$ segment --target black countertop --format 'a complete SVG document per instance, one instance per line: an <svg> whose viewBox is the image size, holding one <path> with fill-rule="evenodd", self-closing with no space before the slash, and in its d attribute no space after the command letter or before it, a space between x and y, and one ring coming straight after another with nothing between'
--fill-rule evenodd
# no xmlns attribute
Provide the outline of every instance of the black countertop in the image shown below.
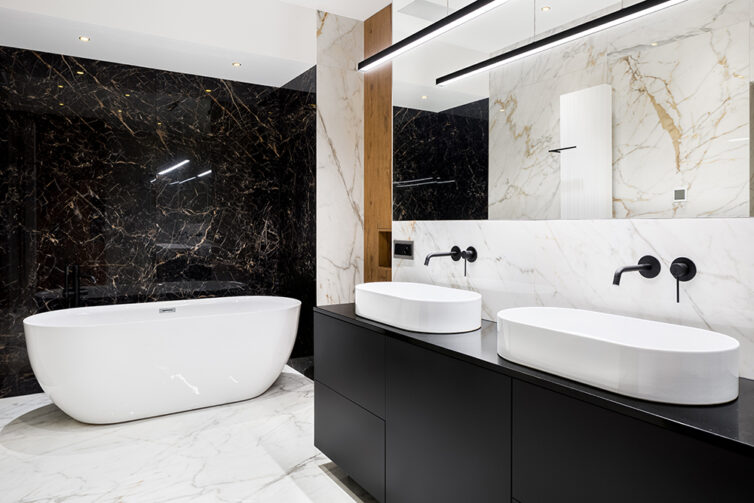
<svg viewBox="0 0 754 503"><path fill-rule="evenodd" d="M686 406L670 405L631 398L596 388L504 360L497 353L497 327L495 323L484 321L481 330L459 334L430 334L403 330L356 316L354 304L341 304L314 308L316 312L359 325L395 338L434 350L507 375L634 418L710 442L754 457L754 380L740 379L738 399L727 404L712 406Z"/></svg>

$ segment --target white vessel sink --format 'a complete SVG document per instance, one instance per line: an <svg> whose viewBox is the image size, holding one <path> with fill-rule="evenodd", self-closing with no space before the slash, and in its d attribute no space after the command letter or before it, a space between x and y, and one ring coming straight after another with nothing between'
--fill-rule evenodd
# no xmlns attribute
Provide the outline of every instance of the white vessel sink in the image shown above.
<svg viewBox="0 0 754 503"><path fill-rule="evenodd" d="M576 309L533 307L501 310L498 314L498 354L507 360L627 396L659 402L689 405L708 405L728 402L738 397L738 341L725 335L701 329Z"/></svg>
<svg viewBox="0 0 754 503"><path fill-rule="evenodd" d="M434 333L453 333L477 330L481 327L481 294L474 292L419 283L391 282L377 282L357 285L355 291L356 315L399 328L412 331Z"/></svg>

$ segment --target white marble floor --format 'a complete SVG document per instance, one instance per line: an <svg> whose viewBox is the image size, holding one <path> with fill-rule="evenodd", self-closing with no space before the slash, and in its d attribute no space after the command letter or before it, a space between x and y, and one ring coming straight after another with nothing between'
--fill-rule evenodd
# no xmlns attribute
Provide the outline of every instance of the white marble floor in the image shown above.
<svg viewBox="0 0 754 503"><path fill-rule="evenodd" d="M180 501L203 502L364 502L373 500L354 484L328 459L313 446L313 382L287 366L278 381L264 395L248 401L114 425L97 426L81 424L65 415L43 394L0 399L0 502L175 502Z"/></svg>

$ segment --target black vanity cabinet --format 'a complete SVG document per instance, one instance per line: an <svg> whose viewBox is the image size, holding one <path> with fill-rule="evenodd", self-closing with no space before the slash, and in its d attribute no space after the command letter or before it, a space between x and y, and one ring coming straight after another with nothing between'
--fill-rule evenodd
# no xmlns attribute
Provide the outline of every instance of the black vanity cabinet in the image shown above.
<svg viewBox="0 0 754 503"><path fill-rule="evenodd" d="M646 502L671 503L754 502L754 464L750 458L717 446L514 379L513 385L513 498L521 503L577 502L582 503L627 503Z"/></svg>
<svg viewBox="0 0 754 503"><path fill-rule="evenodd" d="M393 503L510 502L511 457L510 426L511 378L409 343L389 338L382 333L315 313L315 445L378 500Z"/></svg>
<svg viewBox="0 0 754 503"><path fill-rule="evenodd" d="M382 334L315 313L314 318L315 402L315 424L314 440L315 446L329 457L351 477L379 501L385 501L385 423L384 419L385 403L385 338Z"/></svg>
<svg viewBox="0 0 754 503"><path fill-rule="evenodd" d="M511 378L427 349L394 339L387 339L386 378L386 496L389 503L452 502L510 502L511 450L510 432L511 410Z"/></svg>
<svg viewBox="0 0 754 503"><path fill-rule="evenodd" d="M497 354L496 325L485 322L481 330L465 334L438 335L409 332L370 322L356 316L352 304L315 309L315 445L382 503L489 503L661 503L754 502L754 381L740 379L738 400L713 407L679 406L642 401L604 391L503 360Z"/></svg>

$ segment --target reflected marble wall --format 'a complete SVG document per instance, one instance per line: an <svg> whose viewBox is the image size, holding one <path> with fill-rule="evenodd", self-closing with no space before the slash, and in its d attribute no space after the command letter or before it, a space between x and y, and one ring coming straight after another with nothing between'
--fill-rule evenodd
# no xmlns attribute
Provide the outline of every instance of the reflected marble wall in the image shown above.
<svg viewBox="0 0 754 503"><path fill-rule="evenodd" d="M297 342L296 354L311 354L311 321L304 315L314 302L314 164L315 118L314 69L280 89L16 49L0 48L0 264L0 396L39 391L27 359L22 326L23 318L39 310L60 308L65 265L80 263L84 286L94 282L85 299L87 305L224 295L255 294L289 295L303 300L301 336ZM189 163L162 175L156 174L187 159Z"/></svg>
<svg viewBox="0 0 754 503"><path fill-rule="evenodd" d="M488 100L484 99L438 113L398 107L394 107L393 122L393 220L470 220L487 218L488 162Z"/></svg>
<svg viewBox="0 0 754 503"><path fill-rule="evenodd" d="M316 145L317 173L317 209L316 213L317 245L316 249L317 305L353 302L355 284L363 283L364 239L363 183L364 179L363 159L364 155L363 140L363 75L357 71L357 64L363 57L363 22L324 12L318 12L317 45L317 141Z"/></svg>
<svg viewBox="0 0 754 503"><path fill-rule="evenodd" d="M559 155L546 152L559 146L559 95L600 84L611 84L614 98L613 165L614 218L659 217L749 216L749 41L751 0L692 0L642 19L512 64L490 73L490 219L559 219ZM688 202L673 203L673 189L687 188Z"/></svg>

